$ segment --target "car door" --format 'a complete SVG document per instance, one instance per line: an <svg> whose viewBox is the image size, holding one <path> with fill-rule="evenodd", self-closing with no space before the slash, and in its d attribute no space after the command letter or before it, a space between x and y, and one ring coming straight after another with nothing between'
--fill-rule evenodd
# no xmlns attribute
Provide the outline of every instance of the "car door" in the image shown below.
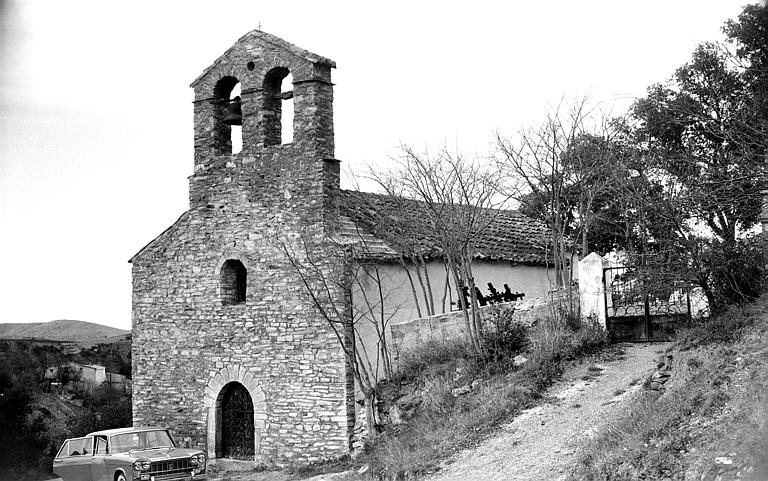
<svg viewBox="0 0 768 481"><path fill-rule="evenodd" d="M53 470L54 474L59 476L65 481L69 481L70 477L65 463L64 462L65 458L68 456L70 439L64 440L64 442L55 457L53 461Z"/></svg>
<svg viewBox="0 0 768 481"><path fill-rule="evenodd" d="M91 465L91 479L94 481L112 481L112 477L108 475L108 461L109 455L107 449L107 441L106 436L96 436L93 440L94 444L93 449L93 453Z"/></svg>
<svg viewBox="0 0 768 481"><path fill-rule="evenodd" d="M92 459L92 437L67 439L54 460L54 473L60 476L63 481L92 481L90 464Z"/></svg>

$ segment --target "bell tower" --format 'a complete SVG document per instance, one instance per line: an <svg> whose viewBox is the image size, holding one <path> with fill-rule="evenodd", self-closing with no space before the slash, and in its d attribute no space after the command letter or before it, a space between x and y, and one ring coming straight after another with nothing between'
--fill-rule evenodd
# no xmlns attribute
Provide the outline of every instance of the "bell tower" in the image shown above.
<svg viewBox="0 0 768 481"><path fill-rule="evenodd" d="M354 424L354 384L350 384L344 346L304 289L302 280L283 246L291 243L319 262L319 274L329 281L328 294L340 308L340 322L351 324L350 296L342 286L346 273L343 254L329 239L338 217L339 163L334 158L332 61L309 52L257 29L244 35L194 81L194 170L189 179L189 209L172 225L133 256L133 420L138 425L167 425L187 444L204 449L210 459L227 457L256 462L305 463L347 455Z"/></svg>
<svg viewBox="0 0 768 481"><path fill-rule="evenodd" d="M339 167L334 157L334 144L331 71L336 66L333 61L307 51L265 32L254 30L242 37L198 77L191 85L195 92L194 109L194 172L190 179L190 208L228 204L244 200L280 203L298 197L306 201L321 200L317 195L331 194L338 189ZM232 132L242 128L242 151L233 154ZM292 129L292 140L284 133Z"/></svg>

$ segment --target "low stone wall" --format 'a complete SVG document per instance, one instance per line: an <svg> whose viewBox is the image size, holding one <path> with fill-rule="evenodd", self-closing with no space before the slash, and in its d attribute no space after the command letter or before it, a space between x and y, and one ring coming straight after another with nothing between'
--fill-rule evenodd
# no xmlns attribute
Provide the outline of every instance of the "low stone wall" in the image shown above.
<svg viewBox="0 0 768 481"><path fill-rule="evenodd" d="M452 311L452 312L391 324L392 339L395 358L399 358L400 351L414 348L429 341L441 341L464 338L466 326L462 311ZM548 316L561 305L567 302L567 294L561 293L555 296L535 298L526 300L486 306L480 308L481 317L485 320L494 309L506 309L515 308L514 319L522 324L529 325L538 319ZM579 301L578 292L573 292L573 300L577 305Z"/></svg>

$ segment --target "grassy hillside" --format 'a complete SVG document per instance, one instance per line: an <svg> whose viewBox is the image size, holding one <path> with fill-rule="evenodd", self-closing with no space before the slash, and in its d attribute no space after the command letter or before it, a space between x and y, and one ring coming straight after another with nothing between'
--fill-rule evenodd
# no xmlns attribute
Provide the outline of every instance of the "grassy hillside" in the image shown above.
<svg viewBox="0 0 768 481"><path fill-rule="evenodd" d="M637 400L628 416L602 429L601 434L586 446L571 475L571 480L688 479L705 480L768 479L768 337L768 295L751 305L734 308L723 314L685 329L666 355L671 356L673 369L663 391L648 390Z"/></svg>
<svg viewBox="0 0 768 481"><path fill-rule="evenodd" d="M18 339L27 338L65 341L86 342L110 342L116 338L127 335L131 331L124 330L89 322L74 320L55 320L50 322L40 323L0 323L0 338L13 338Z"/></svg>

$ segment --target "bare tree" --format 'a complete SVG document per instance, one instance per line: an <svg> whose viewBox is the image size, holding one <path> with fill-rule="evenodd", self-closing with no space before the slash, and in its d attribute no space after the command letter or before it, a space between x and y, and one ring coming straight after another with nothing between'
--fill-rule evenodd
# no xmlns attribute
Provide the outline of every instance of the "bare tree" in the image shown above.
<svg viewBox="0 0 768 481"><path fill-rule="evenodd" d="M509 197L504 195L500 187L501 175L493 164L482 165L477 159L471 159L443 148L433 157L427 152L416 152L412 147L402 146L398 167L386 173L372 172L371 176L388 195L402 199L410 199L409 209L416 209L421 218L426 238L438 248L435 254L442 257L447 267L446 273L450 275L458 291L457 300L464 316L468 342L477 353L481 351L481 334L482 328L472 268L472 261L477 251L476 244L479 237L491 225L501 209L506 207ZM460 291L465 287L469 294L467 303ZM430 296L430 309L434 313L434 298Z"/></svg>
<svg viewBox="0 0 768 481"><path fill-rule="evenodd" d="M628 175L627 166L634 150L627 144L626 131L623 119L610 117L598 113L590 132L581 130L568 146L563 158L567 179L567 184L570 194L566 200L574 211L574 223L571 230L574 243L580 238L580 259L590 253L590 235L601 219L601 211L608 207L619 198Z"/></svg>
<svg viewBox="0 0 768 481"><path fill-rule="evenodd" d="M554 111L549 112L541 125L520 131L515 138L506 138L497 133L496 138L498 149L501 154L500 165L507 174L507 188L510 196L522 202L531 197L543 207L544 219L550 228L553 265L555 273L554 285L559 288L567 285L569 278L568 270L571 254L566 241L566 232L572 212L566 198L566 190L572 176L572 170L566 159L567 152L577 138L582 133L587 110L586 98L569 107L559 104Z"/></svg>
<svg viewBox="0 0 768 481"><path fill-rule="evenodd" d="M499 155L498 161L507 176L509 194L520 202L526 213L544 221L550 229L550 244L554 274L553 285L559 289L571 285L574 280L574 257L578 253L585 257L591 249L590 235L600 220L604 228L606 223L601 217L605 211L615 212L614 195L626 177L625 158L627 150L622 142L625 130L621 120L612 119L606 114L590 107L588 97L584 97L570 104L561 103L546 115L545 119L540 125L522 130L512 138L496 133L496 142ZM578 308L571 289L566 289L568 318L576 320Z"/></svg>

